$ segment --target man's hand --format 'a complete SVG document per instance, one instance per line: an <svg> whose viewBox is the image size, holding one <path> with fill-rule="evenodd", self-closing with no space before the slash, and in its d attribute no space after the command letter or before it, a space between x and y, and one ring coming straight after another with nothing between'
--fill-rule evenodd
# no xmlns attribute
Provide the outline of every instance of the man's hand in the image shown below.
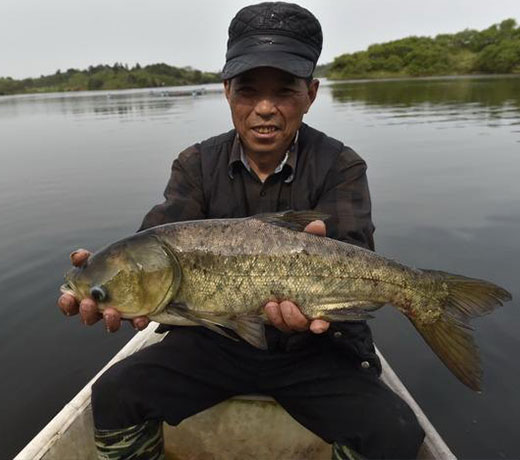
<svg viewBox="0 0 520 460"><path fill-rule="evenodd" d="M115 332L121 327L121 314L114 308L110 307L106 308L102 314L98 311L97 304L92 298L86 298L79 303L75 297L69 294L63 294L58 299L57 303L62 312L68 316L76 315L79 312L82 322L86 325L93 325L101 319L105 321L106 328L108 332ZM71 261L74 266L82 266L92 254L88 251L83 249L79 249L70 254ZM145 329L150 320L146 317L138 317L131 320L135 329L140 330Z"/></svg>
<svg viewBox="0 0 520 460"><path fill-rule="evenodd" d="M320 334L326 331L329 327L330 323L326 321L317 319L317 320L310 321L302 314L300 310L293 302L287 301L283 301L279 303L275 302L268 302L265 306L265 312L271 324L283 332L300 331L304 331L310 329L313 333ZM303 231L321 236L326 236L326 228L323 221L319 220L310 222Z"/></svg>

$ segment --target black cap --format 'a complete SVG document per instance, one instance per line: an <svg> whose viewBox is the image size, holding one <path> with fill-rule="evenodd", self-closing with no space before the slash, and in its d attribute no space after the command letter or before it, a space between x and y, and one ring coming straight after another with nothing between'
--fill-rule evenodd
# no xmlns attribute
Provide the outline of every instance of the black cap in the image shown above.
<svg viewBox="0 0 520 460"><path fill-rule="evenodd" d="M299 5L282 2L266 2L248 6L240 10L230 23L228 34L226 61L222 74L222 79L230 79L243 72L258 67L273 67L287 72L301 78L307 78L312 75L322 48L322 30L319 22L311 12Z"/></svg>

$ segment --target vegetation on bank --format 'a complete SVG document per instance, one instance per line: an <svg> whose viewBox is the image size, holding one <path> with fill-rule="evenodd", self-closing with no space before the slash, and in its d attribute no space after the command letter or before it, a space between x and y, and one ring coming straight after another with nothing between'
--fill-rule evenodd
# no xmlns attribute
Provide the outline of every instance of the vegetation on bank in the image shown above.
<svg viewBox="0 0 520 460"><path fill-rule="evenodd" d="M317 66L315 76L333 79L360 78L374 78L501 73L520 73L520 28L514 19L507 19L482 31L469 29L453 34L440 34L433 38L413 36L384 43L371 45L367 50L338 56L330 63ZM86 70L69 69L63 72L59 70L52 75L16 80L9 77L0 77L0 95L46 92L55 92L89 90L111 90L133 88L144 88L212 83L221 81L219 73L203 72L190 67L178 68L162 63L143 66L137 64L131 68L126 65L116 63L112 66L108 65L91 66Z"/></svg>
<svg viewBox="0 0 520 460"><path fill-rule="evenodd" d="M0 95L46 92L78 91L87 90L111 90L131 88L141 88L211 83L220 81L219 73L202 72L189 67L179 68L162 63L149 65L142 67L138 64L130 68L126 65L116 63L112 66L108 65L91 66L86 70L69 69L63 72L59 70L54 74L37 78L29 78L18 80L0 77Z"/></svg>
<svg viewBox="0 0 520 460"><path fill-rule="evenodd" d="M327 77L327 76L329 72L332 64L331 62L325 64L317 65L314 72L313 76L317 78Z"/></svg>
<svg viewBox="0 0 520 460"><path fill-rule="evenodd" d="M433 38L413 36L384 43L371 45L368 50L337 56L327 70L326 76L332 79L402 77L411 76L456 75L478 73L520 73L520 28L514 19L507 19L482 31L469 29L453 34L440 34Z"/></svg>

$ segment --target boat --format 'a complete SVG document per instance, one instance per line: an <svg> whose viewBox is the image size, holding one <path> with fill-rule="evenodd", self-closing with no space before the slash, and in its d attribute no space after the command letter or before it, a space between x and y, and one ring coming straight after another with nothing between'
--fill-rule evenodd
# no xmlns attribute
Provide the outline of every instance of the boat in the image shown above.
<svg viewBox="0 0 520 460"><path fill-rule="evenodd" d="M175 427L164 424L164 431L166 458L178 460L188 459L192 460L295 459L329 460L331 456L331 446L299 424L279 405L272 398L258 395L246 395L232 398L185 420ZM93 422L90 402L91 386L103 372L116 362L143 348L161 340L164 334L155 334L154 322L147 329L136 334L114 357L26 446L14 460L97 460L93 437ZM383 369L381 378L395 392L406 401L415 413L426 434L418 458L424 460L435 459L450 460L456 458L380 352L376 350L381 360Z"/></svg>

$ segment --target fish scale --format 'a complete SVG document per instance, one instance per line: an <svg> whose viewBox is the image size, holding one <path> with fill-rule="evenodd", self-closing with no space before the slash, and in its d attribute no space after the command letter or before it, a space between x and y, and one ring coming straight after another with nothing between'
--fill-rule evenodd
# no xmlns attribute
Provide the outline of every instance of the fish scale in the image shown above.
<svg viewBox="0 0 520 460"><path fill-rule="evenodd" d="M480 389L481 371L478 353L471 334L470 319L490 313L493 309L512 298L508 291L490 282L433 270L418 270L362 248L333 239L309 234L302 231L309 222L327 217L314 211L289 212L268 214L241 219L219 219L174 223L152 228L110 245L92 256L86 266L74 269L67 274L64 292L70 292L79 300L91 296L95 298L101 311L109 306L117 308L125 319L145 315L154 320L168 324L202 325L220 334L233 338L226 330L230 329L254 346L266 349L263 306L269 301L292 300L308 318L341 321L368 319L371 312L387 303L393 305L409 319L433 350L461 382L476 390Z"/></svg>

